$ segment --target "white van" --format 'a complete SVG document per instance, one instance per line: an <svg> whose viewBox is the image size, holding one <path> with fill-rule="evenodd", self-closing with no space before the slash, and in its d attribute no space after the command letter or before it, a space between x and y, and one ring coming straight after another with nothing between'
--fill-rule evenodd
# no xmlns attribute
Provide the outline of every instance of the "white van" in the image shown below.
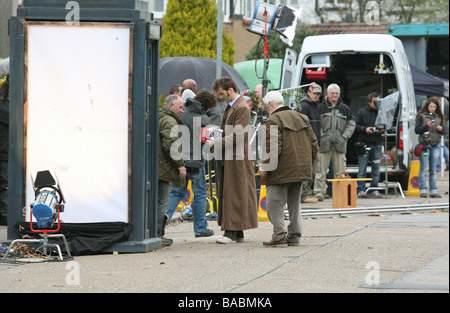
<svg viewBox="0 0 450 313"><path fill-rule="evenodd" d="M367 97L370 92L377 92L383 98L395 91L399 91L399 104L396 110L392 129L387 131L388 173L388 181L393 182L400 182L405 190L408 185L409 172L414 146L417 142L417 137L414 133L416 110L414 88L408 60L400 40L390 35L362 34L347 34L343 35L332 35L312 36L305 38L297 63L295 63L296 52L292 50L287 51L285 58L282 82L282 89L305 85L314 82L322 86L325 96L327 86L335 82L341 87L341 97L352 111L354 116L363 107L367 105ZM357 156L353 148L358 134L354 134L348 143L347 156L347 170L352 176L356 176L358 170L357 161ZM385 175L385 163L382 159L380 171L380 181L384 181ZM289 105L293 108L297 106L292 96Z"/></svg>

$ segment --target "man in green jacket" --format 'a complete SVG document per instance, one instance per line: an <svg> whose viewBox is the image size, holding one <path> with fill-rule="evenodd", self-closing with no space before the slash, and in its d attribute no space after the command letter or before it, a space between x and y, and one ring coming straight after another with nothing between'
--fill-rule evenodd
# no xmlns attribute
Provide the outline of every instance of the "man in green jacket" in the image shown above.
<svg viewBox="0 0 450 313"><path fill-rule="evenodd" d="M302 182L311 180L314 162L317 157L318 149L318 142L306 115L297 112L284 105L284 99L278 91L271 91L264 97L263 102L270 115L266 122L266 143L265 152L269 151L269 158L274 157L278 158L278 163L276 167L268 165L274 160L263 160L260 168L261 184L266 185L267 203L267 215L273 226L272 241L263 242L264 246L277 247L291 245L298 246L302 232L301 210L300 210ZM284 208L287 203L290 223L286 229L284 222ZM269 128L274 128L278 131L275 133ZM276 146L271 147L271 143L277 143ZM277 149L275 154L270 149Z"/></svg>
<svg viewBox="0 0 450 313"><path fill-rule="evenodd" d="M331 161L333 166L334 178L337 178L341 172L346 172L346 159L347 143L354 131L356 124L351 111L349 107L344 103L340 97L340 87L336 84L330 84L327 89L328 99L319 105L320 123L321 131L317 170L314 185L314 192L318 201L323 201L325 196L327 187L326 178L330 162Z"/></svg>
<svg viewBox="0 0 450 313"><path fill-rule="evenodd" d="M159 113L159 130L158 153L158 224L157 235L163 240L162 244L166 246L171 244L172 240L163 237L165 225L167 219L165 214L169 199L170 183L174 183L181 185L185 185L186 170L180 148L176 143L178 139L178 126L183 124L179 115L183 113L184 103L180 97L176 95L169 95L165 100L165 102Z"/></svg>

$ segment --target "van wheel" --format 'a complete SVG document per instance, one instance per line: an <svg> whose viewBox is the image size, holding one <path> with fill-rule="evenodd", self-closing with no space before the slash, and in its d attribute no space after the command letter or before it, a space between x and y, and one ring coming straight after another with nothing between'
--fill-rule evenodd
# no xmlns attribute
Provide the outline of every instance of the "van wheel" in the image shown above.
<svg viewBox="0 0 450 313"><path fill-rule="evenodd" d="M404 191L408 189L409 179L409 175L410 171L409 170L404 174L402 175L397 177L398 181L399 182L401 186Z"/></svg>

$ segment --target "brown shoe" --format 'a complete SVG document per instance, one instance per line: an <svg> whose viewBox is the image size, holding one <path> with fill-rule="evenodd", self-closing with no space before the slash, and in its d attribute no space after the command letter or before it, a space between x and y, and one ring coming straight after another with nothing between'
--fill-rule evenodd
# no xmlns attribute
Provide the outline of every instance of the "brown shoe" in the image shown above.
<svg viewBox="0 0 450 313"><path fill-rule="evenodd" d="M286 237L284 237L284 238L278 241L275 241L263 242L263 245L266 247L287 247L288 245L288 243Z"/></svg>

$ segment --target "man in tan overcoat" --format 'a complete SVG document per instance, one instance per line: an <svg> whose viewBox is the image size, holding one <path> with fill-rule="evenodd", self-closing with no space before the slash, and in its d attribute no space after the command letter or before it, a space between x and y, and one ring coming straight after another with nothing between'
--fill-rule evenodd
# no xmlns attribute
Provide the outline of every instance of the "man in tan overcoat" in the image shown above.
<svg viewBox="0 0 450 313"><path fill-rule="evenodd" d="M235 242L242 242L244 239L244 230L256 228L258 223L255 176L252 162L249 158L248 144L248 127L250 123L250 111L243 97L238 93L236 84L230 77L223 77L215 80L212 86L217 95L228 103L221 120L221 127L224 131L222 138L215 139L213 143L216 151L222 149L222 161L219 160L219 196L218 223L224 232L223 236L218 238L216 242L224 244Z"/></svg>

